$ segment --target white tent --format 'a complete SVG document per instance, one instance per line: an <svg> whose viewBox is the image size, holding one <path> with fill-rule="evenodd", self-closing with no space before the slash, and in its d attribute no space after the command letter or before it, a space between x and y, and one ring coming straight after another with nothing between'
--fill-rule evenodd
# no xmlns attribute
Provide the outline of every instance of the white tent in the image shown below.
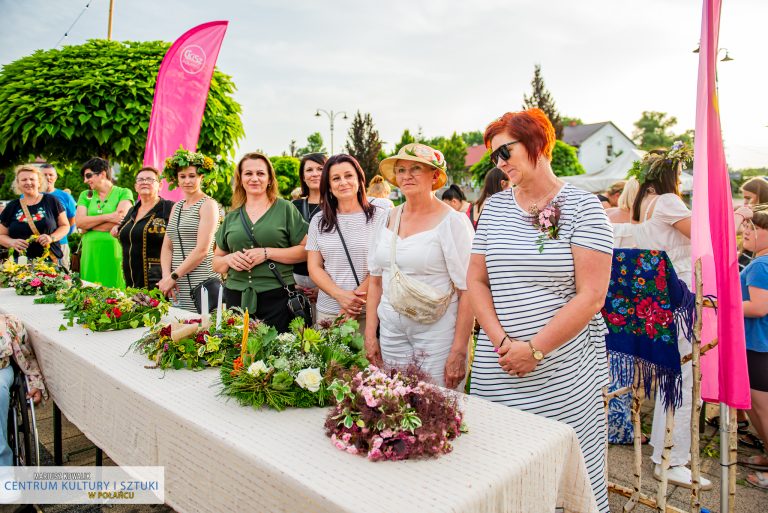
<svg viewBox="0 0 768 513"><path fill-rule="evenodd" d="M587 191L595 193L599 193L605 191L615 182L626 179L627 172L631 169L634 161L642 159L645 154L644 150L634 149L623 153L602 169L596 173L561 177L561 179ZM693 185L693 177L688 173L683 172L681 176L681 192L691 192Z"/></svg>

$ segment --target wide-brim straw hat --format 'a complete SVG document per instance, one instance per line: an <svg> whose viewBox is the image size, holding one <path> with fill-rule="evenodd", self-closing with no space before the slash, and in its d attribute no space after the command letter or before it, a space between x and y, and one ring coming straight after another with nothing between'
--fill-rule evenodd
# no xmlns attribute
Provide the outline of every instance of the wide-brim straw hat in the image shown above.
<svg viewBox="0 0 768 513"><path fill-rule="evenodd" d="M393 185L397 186L394 169L395 163L399 160L405 160L423 163L440 172L438 178L432 188L433 191L439 189L444 186L447 181L446 164L444 156L440 151L423 144L417 143L413 143L403 146L396 155L387 158L381 161L379 165L380 174Z"/></svg>

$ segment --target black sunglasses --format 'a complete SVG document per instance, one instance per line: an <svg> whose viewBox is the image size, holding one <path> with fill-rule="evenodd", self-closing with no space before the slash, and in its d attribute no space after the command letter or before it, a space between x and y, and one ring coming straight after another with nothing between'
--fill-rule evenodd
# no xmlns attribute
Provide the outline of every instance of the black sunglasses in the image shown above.
<svg viewBox="0 0 768 513"><path fill-rule="evenodd" d="M491 153L490 158L491 162L495 165L499 166L499 160L502 159L506 161L510 158L509 146L521 142L518 140L514 140L516 141L511 141L502 145Z"/></svg>

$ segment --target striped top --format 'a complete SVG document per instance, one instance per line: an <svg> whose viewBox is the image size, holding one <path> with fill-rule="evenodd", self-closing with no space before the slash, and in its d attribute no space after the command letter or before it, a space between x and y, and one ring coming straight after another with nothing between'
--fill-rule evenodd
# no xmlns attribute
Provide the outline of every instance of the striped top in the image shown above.
<svg viewBox="0 0 768 513"><path fill-rule="evenodd" d="M173 245L172 262L172 269L176 270L184 260L181 247L183 243L183 255L188 256L197 244L198 230L200 223L199 209L209 197L205 196L189 207L185 209L186 200L179 201L174 208L167 224L166 235ZM177 283L178 289L177 298L180 308L197 313L191 293L192 289L209 278L217 275L212 268L213 242L204 260L190 273L179 278Z"/></svg>
<svg viewBox="0 0 768 513"><path fill-rule="evenodd" d="M364 211L345 214L337 213L337 219L354 267L354 271L361 284L368 276L368 249L378 224L385 222L387 217L387 210L381 207L376 207L372 219L367 221ZM323 216L321 214L313 217L310 224L306 247L306 251L319 251L324 261L323 266L325 270L338 287L344 290L355 290L357 286L354 275L337 230L322 233L319 229L319 223ZM337 301L320 289L318 296L317 311L331 315L339 313L340 307Z"/></svg>
<svg viewBox="0 0 768 513"><path fill-rule="evenodd" d="M595 195L566 184L555 197L561 208L559 239L544 240L542 253L538 248L539 231L534 227L530 218L518 205L512 188L493 195L485 205L477 227L472 253L484 255L495 309L504 330L511 338L529 341L576 295L575 272L572 250L576 246L610 254L613 249L612 229L603 208ZM608 512L607 493L603 476L605 434L604 415L602 411L601 388L609 383L604 334L608 331L599 312L576 336L546 356L532 372L523 377L510 376L498 365L498 356L484 331L480 333L472 367L471 394L570 424L577 432L600 510Z"/></svg>

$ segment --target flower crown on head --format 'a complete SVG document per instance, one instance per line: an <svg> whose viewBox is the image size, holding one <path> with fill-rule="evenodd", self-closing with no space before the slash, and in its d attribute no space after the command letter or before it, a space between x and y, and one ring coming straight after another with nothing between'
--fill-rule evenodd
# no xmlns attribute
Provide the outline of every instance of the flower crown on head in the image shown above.
<svg viewBox="0 0 768 513"><path fill-rule="evenodd" d="M221 163L207 156L200 152L194 152L187 150L181 147L171 156L166 159L164 165L163 176L169 184L169 189L173 189L178 185L176 175L179 170L192 166L196 167L198 174L204 175L203 184L204 189L212 184L216 179Z"/></svg>
<svg viewBox="0 0 768 513"><path fill-rule="evenodd" d="M669 150L662 152L647 153L642 160L638 160L634 162L632 167L627 174L627 178L635 177L641 185L648 181L653 181L658 180L664 171L670 169L677 169L678 164L682 164L682 169L686 169L687 164L693 161L693 152L690 147L681 141L675 141Z"/></svg>

